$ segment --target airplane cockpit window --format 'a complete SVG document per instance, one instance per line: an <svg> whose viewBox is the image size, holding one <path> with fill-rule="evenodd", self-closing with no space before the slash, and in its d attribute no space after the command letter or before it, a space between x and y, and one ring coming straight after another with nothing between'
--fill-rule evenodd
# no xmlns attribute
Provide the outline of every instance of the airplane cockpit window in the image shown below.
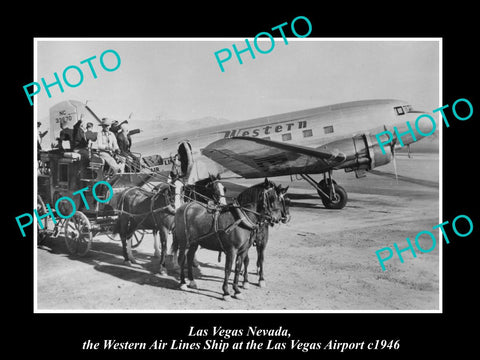
<svg viewBox="0 0 480 360"><path fill-rule="evenodd" d="M404 110L402 106L398 106L394 108L396 112L397 115L403 115L405 114Z"/></svg>
<svg viewBox="0 0 480 360"><path fill-rule="evenodd" d="M424 113L424 111L415 110L413 107L414 106L408 105L404 105L406 106L403 106L405 110L406 113Z"/></svg>

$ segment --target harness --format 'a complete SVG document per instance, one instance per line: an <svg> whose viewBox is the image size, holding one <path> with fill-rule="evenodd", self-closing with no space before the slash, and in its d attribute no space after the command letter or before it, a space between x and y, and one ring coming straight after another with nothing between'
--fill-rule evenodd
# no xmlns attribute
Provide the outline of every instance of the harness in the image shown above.
<svg viewBox="0 0 480 360"><path fill-rule="evenodd" d="M119 201L120 209L116 209L114 213L121 214L125 214L133 218L143 217L141 221L137 224L135 229L130 232L127 237L131 236L135 231L148 217L150 214L152 217L155 225L158 229L158 224L155 216L154 215L155 213L160 212L169 213L170 215L174 215L175 211L172 206L171 201L167 193L166 189L156 192L150 192L144 189L138 187L134 187L128 189L123 192L121 197ZM128 193L134 189L138 190L144 195L148 197L151 196L150 206L150 210L151 211L139 214L135 214L128 212L124 210L124 206L125 198ZM155 201L162 193L165 198L166 205L162 207L154 209L154 205ZM128 226L130 226L130 218L129 222Z"/></svg>
<svg viewBox="0 0 480 360"><path fill-rule="evenodd" d="M225 252L226 252L221 239L220 233L223 233L227 235L233 231L236 227L242 227L250 232L249 243L251 243L258 230L267 220L270 216L242 207L235 198L233 204L223 205L216 204L212 206L198 203L200 205L206 207L207 211L213 212L213 231L202 235L197 238L199 242L204 239L213 235L216 237L221 251ZM219 216L226 211L230 211L236 219L234 222L223 229L219 228ZM183 218L184 224L187 224L187 211L196 202L194 201L186 204L183 214L184 220ZM261 220L255 223L247 216L246 212L252 213L260 217ZM187 228L186 226L184 230L187 241L189 245L189 236ZM219 260L221 256L221 252L219 254Z"/></svg>

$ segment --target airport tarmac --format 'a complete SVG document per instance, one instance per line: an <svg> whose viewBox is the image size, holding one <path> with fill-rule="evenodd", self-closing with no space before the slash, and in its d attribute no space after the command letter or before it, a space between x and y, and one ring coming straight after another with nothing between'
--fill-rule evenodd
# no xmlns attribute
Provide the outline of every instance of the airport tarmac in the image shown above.
<svg viewBox="0 0 480 360"><path fill-rule="evenodd" d="M37 306L38 310L179 311L199 310L230 311L244 310L251 311L303 311L411 310L434 311L440 308L440 258L442 243L437 233L437 246L429 253L418 253L415 259L410 252L403 252L405 262L401 263L397 255L385 263L386 271L382 271L375 252L381 248L390 247L396 242L401 249L407 246L406 237L413 239L418 232L431 229L439 223L439 155L435 154L414 154L411 160L404 155L397 155L398 184L396 180L392 164L378 168L364 178L356 179L353 173L334 172L334 179L347 190L349 199L343 210L328 210L322 204L315 190L302 180L291 182L289 177L272 178L273 182L289 185L291 222L271 228L265 262L266 287L259 288L256 273L256 250L250 249L250 289L242 291L246 299L223 301L222 291L224 256L221 264L217 262L217 253L202 249L196 252L200 267L194 271L199 290L179 290L179 269L167 262L167 276L158 274L158 260L153 257L153 238L148 234L134 253L140 263L131 267L124 266L120 242L101 235L95 238L90 252L85 258L70 257L62 238L48 239L37 251ZM228 195L233 195L243 187L258 183L262 179L225 179ZM420 237L420 243L425 250L431 247L429 237Z"/></svg>

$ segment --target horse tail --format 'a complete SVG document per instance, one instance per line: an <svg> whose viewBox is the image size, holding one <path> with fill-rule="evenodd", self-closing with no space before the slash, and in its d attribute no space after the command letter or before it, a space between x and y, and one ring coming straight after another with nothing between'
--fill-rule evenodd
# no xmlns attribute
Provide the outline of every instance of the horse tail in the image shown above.
<svg viewBox="0 0 480 360"><path fill-rule="evenodd" d="M118 218L114 223L113 226L112 230L112 234L115 235L120 233L120 222Z"/></svg>
<svg viewBox="0 0 480 360"><path fill-rule="evenodd" d="M119 195L119 199L116 205L116 211L117 209L120 213L117 218L114 224L112 230L112 235L119 234L121 230L121 222L123 207L124 209L125 200L127 192L131 190L132 188L129 189L123 190L121 194Z"/></svg>

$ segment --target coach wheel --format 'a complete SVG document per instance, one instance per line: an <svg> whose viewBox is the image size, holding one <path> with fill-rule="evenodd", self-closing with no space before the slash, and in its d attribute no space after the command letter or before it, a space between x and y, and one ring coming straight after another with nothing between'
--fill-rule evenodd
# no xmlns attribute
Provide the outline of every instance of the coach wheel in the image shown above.
<svg viewBox="0 0 480 360"><path fill-rule="evenodd" d="M67 219L65 223L64 232L66 245L68 250L72 255L83 256L87 254L91 247L92 239L93 238L92 234L91 225L89 220L85 214L78 210L72 217Z"/></svg>
<svg viewBox="0 0 480 360"><path fill-rule="evenodd" d="M132 248L135 248L139 246L143 239L145 235L146 231L141 229L140 230L136 230L132 236Z"/></svg>
<svg viewBox="0 0 480 360"><path fill-rule="evenodd" d="M45 240L48 236L48 232L49 216L45 216L41 221L43 228L40 225L37 220L37 241L38 245L41 245ZM46 214L47 210L44 202L41 196L37 194L37 211L40 216Z"/></svg>

